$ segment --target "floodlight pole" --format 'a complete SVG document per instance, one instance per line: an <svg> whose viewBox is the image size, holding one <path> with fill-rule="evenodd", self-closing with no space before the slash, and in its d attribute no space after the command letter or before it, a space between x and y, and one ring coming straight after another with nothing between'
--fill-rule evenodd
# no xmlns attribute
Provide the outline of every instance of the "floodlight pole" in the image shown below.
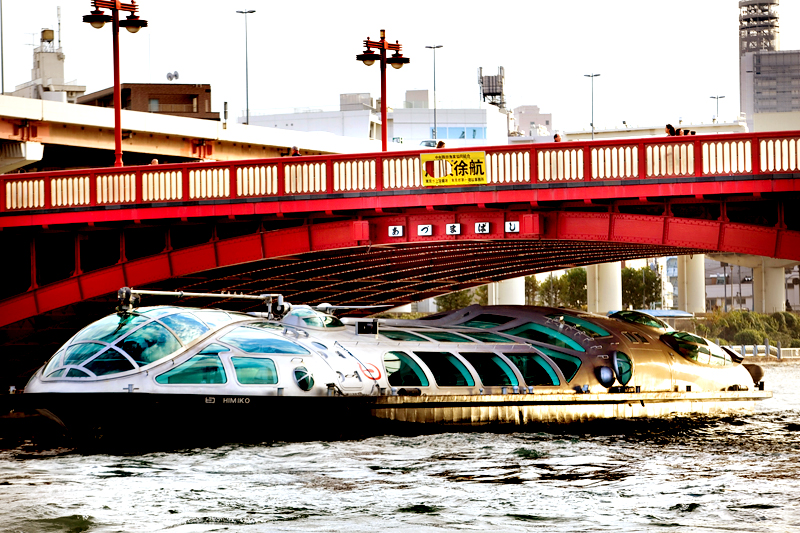
<svg viewBox="0 0 800 533"><path fill-rule="evenodd" d="M593 114L594 110L593 99L593 86L594 78L600 76L600 74L596 74L592 73L593 74L583 76L591 78L591 115L592 141L594 138L594 129L595 131Z"/></svg>
<svg viewBox="0 0 800 533"><path fill-rule="evenodd" d="M235 12L240 14L244 14L245 22L245 35L246 69L246 120L245 124L249 125L249 73L248 50L248 39L247 16L249 14L255 13L255 10L239 10Z"/></svg>
<svg viewBox="0 0 800 533"><path fill-rule="evenodd" d="M434 103L434 122L433 139L438 139L437 114L436 87L436 49L444 47L442 45L433 45L425 47L433 50L433 81Z"/></svg>

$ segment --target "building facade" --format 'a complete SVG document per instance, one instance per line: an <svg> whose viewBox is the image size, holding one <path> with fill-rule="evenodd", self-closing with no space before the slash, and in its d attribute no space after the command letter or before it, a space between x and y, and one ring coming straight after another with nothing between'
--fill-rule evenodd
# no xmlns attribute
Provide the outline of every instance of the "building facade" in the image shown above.
<svg viewBox="0 0 800 533"><path fill-rule="evenodd" d="M86 87L78 85L74 82L65 82L64 68L65 56L60 45L56 48L54 44L54 30L44 29L41 33L40 46L35 48L33 52L33 67L31 71L31 81L17 86L10 96L34 99L54 101L69 103L75 103L80 96L84 94Z"/></svg>
<svg viewBox="0 0 800 533"><path fill-rule="evenodd" d="M120 85L122 109L144 112L155 113L201 119L220 120L219 112L211 112L211 88L209 84L147 84L125 83ZM83 96L77 99L77 104L114 108L113 87Z"/></svg>

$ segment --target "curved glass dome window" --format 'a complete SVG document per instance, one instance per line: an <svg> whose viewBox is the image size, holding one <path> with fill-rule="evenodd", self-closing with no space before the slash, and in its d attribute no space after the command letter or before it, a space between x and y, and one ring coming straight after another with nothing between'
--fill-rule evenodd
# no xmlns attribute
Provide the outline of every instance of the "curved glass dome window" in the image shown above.
<svg viewBox="0 0 800 533"><path fill-rule="evenodd" d="M515 386L519 385L519 381L509 365L499 356L493 353L488 353L470 352L468 353L460 352L460 355L466 359L476 370L484 386Z"/></svg>
<svg viewBox="0 0 800 533"><path fill-rule="evenodd" d="M528 323L502 332L504 333L555 346L585 352L585 349L576 341L564 333L542 325L534 323Z"/></svg>
<svg viewBox="0 0 800 533"><path fill-rule="evenodd" d="M547 316L547 318L562 321L574 327L583 333L594 338L610 336L610 333L601 327L587 320L567 314L552 314Z"/></svg>
<svg viewBox="0 0 800 533"><path fill-rule="evenodd" d="M230 351L219 344L211 344L189 359L176 367L156 377L156 382L160 384L223 384L227 382L226 374L218 353Z"/></svg>
<svg viewBox="0 0 800 533"><path fill-rule="evenodd" d="M72 342L84 340L99 341L106 343L112 343L117 339L126 335L135 329L151 320L151 317L135 314L116 314L110 315L95 322L86 327L73 337Z"/></svg>
<svg viewBox="0 0 800 533"><path fill-rule="evenodd" d="M686 332L671 331L661 335L661 339L669 346L679 352L685 358L698 363L716 366L731 366L733 361L729 353L716 344L702 337Z"/></svg>
<svg viewBox="0 0 800 533"><path fill-rule="evenodd" d="M289 340L279 337L272 331L258 327L253 327L251 325L238 327L223 336L218 340L235 347L242 351L249 353L294 354L306 355L311 353L306 348Z"/></svg>
<svg viewBox="0 0 800 533"><path fill-rule="evenodd" d="M118 348L128 354L139 366L144 366L168 356L181 348L181 344L172 332L160 323L153 321L133 332L117 343Z"/></svg>
<svg viewBox="0 0 800 533"><path fill-rule="evenodd" d="M637 324L655 328L665 331L671 331L672 327L664 321L645 313L629 310L625 310L612 313L609 317L621 320L625 322Z"/></svg>
<svg viewBox="0 0 800 533"><path fill-rule="evenodd" d="M391 340L399 341L418 342L429 342L425 338L410 332L402 330L389 330L379 329L379 334Z"/></svg>
<svg viewBox="0 0 800 533"><path fill-rule="evenodd" d="M290 317L298 317L303 324L311 327L324 328L333 328L344 327L344 324L337 317L318 312L306 307L299 307L301 308L296 308L289 312L283 320ZM291 323L291 320L286 322Z"/></svg>
<svg viewBox="0 0 800 533"><path fill-rule="evenodd" d="M98 356L83 365L87 369L96 375L108 375L133 370L137 367L131 360L115 349L112 348L107 350Z"/></svg>
<svg viewBox="0 0 800 533"><path fill-rule="evenodd" d="M221 325L226 324L232 321L231 315L221 311L200 310L192 312L210 327L215 328Z"/></svg>
<svg viewBox="0 0 800 533"><path fill-rule="evenodd" d="M429 369L440 387L465 386L471 387L475 385L474 379L464 364L454 355L448 352L418 352L414 351L415 355L420 358Z"/></svg>
<svg viewBox="0 0 800 533"><path fill-rule="evenodd" d="M386 371L389 384L393 386L418 386L425 387L429 386L428 380L421 368L414 359L404 352L397 351L388 352L383 356L384 366Z"/></svg>
<svg viewBox="0 0 800 533"><path fill-rule="evenodd" d="M557 373L553 368L543 357L538 354L526 354L504 353L505 356L515 365L522 375L525 382L528 386L558 386L560 382Z"/></svg>
<svg viewBox="0 0 800 533"><path fill-rule="evenodd" d="M615 351L612 356L612 360L617 380L624 386L628 384L633 374L633 365L630 357L626 354L619 351Z"/></svg>
<svg viewBox="0 0 800 533"><path fill-rule="evenodd" d="M209 331L209 327L193 315L188 313L176 313L159 319L173 331L183 344L187 344L193 340Z"/></svg>

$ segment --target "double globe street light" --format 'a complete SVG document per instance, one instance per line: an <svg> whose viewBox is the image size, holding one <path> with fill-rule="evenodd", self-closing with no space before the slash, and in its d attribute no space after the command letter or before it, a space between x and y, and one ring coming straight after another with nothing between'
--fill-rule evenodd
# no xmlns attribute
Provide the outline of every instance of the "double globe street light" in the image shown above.
<svg viewBox="0 0 800 533"><path fill-rule="evenodd" d="M387 151L387 117L386 94L386 63L390 64L394 69L400 69L405 64L409 63L411 59L403 57L401 53L402 46L397 40L395 44L388 43L385 39L385 30L381 29L380 34L381 38L380 41L373 41L368 38L364 41L365 50L362 54L358 54L356 59L363 62L367 67L373 65L376 61L380 61L381 73L381 127L382 151ZM395 51L391 57L387 58L387 50ZM379 53L373 50L373 48L379 49Z"/></svg>
<svg viewBox="0 0 800 533"><path fill-rule="evenodd" d="M83 16L83 21L98 29L102 28L107 22L112 22L114 75L113 95L115 118L115 167L123 167L122 156L121 107L119 55L119 28L124 26L130 33L135 33L148 25L147 21L139 18L136 14L138 10L135 0L130 3L124 3L118 0L93 0L92 4L94 8L90 15ZM119 11L126 11L130 13L125 20L120 20ZM111 15L105 14L104 9L111 10Z"/></svg>

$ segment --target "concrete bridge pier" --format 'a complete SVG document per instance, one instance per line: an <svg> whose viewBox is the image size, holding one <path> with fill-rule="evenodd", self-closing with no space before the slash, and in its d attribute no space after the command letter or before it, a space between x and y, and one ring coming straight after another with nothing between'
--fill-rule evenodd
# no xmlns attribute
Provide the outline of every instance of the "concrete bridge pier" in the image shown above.
<svg viewBox="0 0 800 533"><path fill-rule="evenodd" d="M488 305L525 305L525 277L516 278L488 284Z"/></svg>
<svg viewBox="0 0 800 533"><path fill-rule="evenodd" d="M587 281L588 311L593 313L606 314L610 311L622 310L622 297L621 264L620 262L607 263L587 266Z"/></svg>
<svg viewBox="0 0 800 533"><path fill-rule="evenodd" d="M678 256L677 260L678 264L678 308L690 313L703 313L706 311L705 274L705 254L696 254L689 256Z"/></svg>
<svg viewBox="0 0 800 533"><path fill-rule="evenodd" d="M778 311L785 311L786 292L785 285L785 273L784 266L771 266L775 261L768 258L761 258L761 264L753 267L753 293L754 311L762 313L772 313Z"/></svg>

